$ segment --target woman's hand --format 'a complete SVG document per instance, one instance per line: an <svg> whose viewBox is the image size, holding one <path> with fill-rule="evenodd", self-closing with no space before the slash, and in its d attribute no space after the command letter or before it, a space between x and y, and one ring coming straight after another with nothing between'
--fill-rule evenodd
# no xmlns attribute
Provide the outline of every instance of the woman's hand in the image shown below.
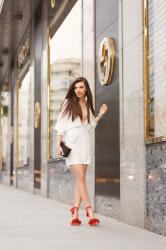
<svg viewBox="0 0 166 250"><path fill-rule="evenodd" d="M104 115L107 111L107 105L106 104L102 104L102 105L98 114L95 119L95 120L97 124L100 120L101 119L102 119Z"/></svg>
<svg viewBox="0 0 166 250"><path fill-rule="evenodd" d="M61 146L59 145L55 148L57 148L57 153L58 157L63 156L63 154L64 154Z"/></svg>
<svg viewBox="0 0 166 250"><path fill-rule="evenodd" d="M106 104L102 104L102 105L99 112L102 116L103 115L107 112L107 105Z"/></svg>

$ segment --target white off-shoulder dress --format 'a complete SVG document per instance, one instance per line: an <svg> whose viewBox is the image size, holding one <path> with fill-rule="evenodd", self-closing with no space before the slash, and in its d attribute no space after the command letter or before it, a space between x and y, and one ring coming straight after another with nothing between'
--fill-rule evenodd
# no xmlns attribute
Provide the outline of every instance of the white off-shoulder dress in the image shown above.
<svg viewBox="0 0 166 250"><path fill-rule="evenodd" d="M72 149L69 155L65 160L66 160L66 165L69 166L79 164L85 164L89 165L91 163L92 157L92 146L91 135L90 131L95 128L97 124L94 117L90 111L90 123L88 123L87 119L83 124L81 121L80 117L77 117L73 122L71 118L68 118L68 115L62 116L63 110L59 113L55 127L56 132L57 130L57 135L62 135L63 137L63 141Z"/></svg>

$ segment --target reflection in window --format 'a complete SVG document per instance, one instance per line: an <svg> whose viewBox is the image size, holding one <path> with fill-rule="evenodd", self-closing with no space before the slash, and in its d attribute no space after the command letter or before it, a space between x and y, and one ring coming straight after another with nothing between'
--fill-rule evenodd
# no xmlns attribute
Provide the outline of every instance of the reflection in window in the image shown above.
<svg viewBox="0 0 166 250"><path fill-rule="evenodd" d="M1 149L1 169L3 170L7 170L8 163L9 149L8 145L9 143L9 92L6 92L2 91L0 96L1 108L1 139L0 137L1 143L0 141Z"/></svg>
<svg viewBox="0 0 166 250"><path fill-rule="evenodd" d="M165 23L161 21L158 17L164 15L163 11L165 7L165 3L161 4L160 9L158 6L158 1L148 0L148 23L149 45L149 80L150 84L149 95L150 100L149 105L150 116L149 133L149 137L158 137L166 135L166 124L165 120L166 114L166 98L165 100L166 92L166 80L165 57L166 54L165 49L166 40L165 29Z"/></svg>
<svg viewBox="0 0 166 250"><path fill-rule="evenodd" d="M30 72L29 70L23 79L20 83L18 95L18 147L19 167L27 165L29 165L30 151Z"/></svg>
<svg viewBox="0 0 166 250"><path fill-rule="evenodd" d="M70 83L77 77L81 75L81 42L82 38L81 31L81 0L78 0L77 2L53 37L52 36L50 47L50 79L50 140L50 158L55 158L56 130L55 132L54 128L61 103L65 96Z"/></svg>

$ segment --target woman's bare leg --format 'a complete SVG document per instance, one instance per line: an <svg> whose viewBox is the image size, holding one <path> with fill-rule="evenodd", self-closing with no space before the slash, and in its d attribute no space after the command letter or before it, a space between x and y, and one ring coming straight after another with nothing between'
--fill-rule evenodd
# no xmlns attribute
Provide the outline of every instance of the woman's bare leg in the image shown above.
<svg viewBox="0 0 166 250"><path fill-rule="evenodd" d="M79 207L81 203L82 199L79 188L78 182L76 180L75 198L74 201L74 205L75 207ZM83 171L84 169L84 173L86 176L87 166L87 165L84 165Z"/></svg>
<svg viewBox="0 0 166 250"><path fill-rule="evenodd" d="M79 188L78 182L76 180L75 198L74 196L74 207L80 207L80 206L82 199L81 194ZM88 165L84 165L83 171L84 169L84 174L86 174L87 166ZM78 215L76 211L75 212L73 218L76 218Z"/></svg>
<svg viewBox="0 0 166 250"><path fill-rule="evenodd" d="M86 181L86 175L87 165L83 165L83 164L81 165L73 165L72 167L72 171L74 174L76 178L76 186L75 203L78 207L78 202L82 201L80 200L82 199L86 208L88 206L90 205L90 200L87 188ZM90 218L94 218L94 214L91 208L87 211L89 212L89 216Z"/></svg>
<svg viewBox="0 0 166 250"><path fill-rule="evenodd" d="M79 189L78 183L76 182L75 194L74 203L74 207L80 207L81 202L82 200L81 195Z"/></svg>
<svg viewBox="0 0 166 250"><path fill-rule="evenodd" d="M90 204L89 196L86 184L85 175L86 175L85 168L86 168L85 165L73 165L72 168L72 170L76 178L76 185L78 188L80 197L81 197L86 207L89 203Z"/></svg>

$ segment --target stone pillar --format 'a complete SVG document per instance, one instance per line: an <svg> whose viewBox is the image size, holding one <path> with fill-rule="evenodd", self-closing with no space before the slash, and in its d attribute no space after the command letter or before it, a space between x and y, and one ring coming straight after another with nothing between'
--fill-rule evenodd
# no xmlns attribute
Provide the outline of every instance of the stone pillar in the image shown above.
<svg viewBox="0 0 166 250"><path fill-rule="evenodd" d="M119 53L120 57L120 152L121 156L120 160L121 176L120 174L121 184L121 191L120 195L121 199L120 201L121 221L144 229L145 205L145 164L146 166L145 157L144 134L144 98L143 59L143 1L139 1L135 0L131 1L127 0L119 0L119 20L120 40L119 45L120 49Z"/></svg>
<svg viewBox="0 0 166 250"><path fill-rule="evenodd" d="M1 99L0 100L0 175L1 177L2 163L2 132L1 119ZM0 97L1 98L1 96Z"/></svg>
<svg viewBox="0 0 166 250"><path fill-rule="evenodd" d="M46 196L48 196L48 172L47 174L48 169L47 165L48 157L48 104L47 106L48 100L48 66L49 68L48 61L48 22L47 24L48 16L47 18L48 13L47 0L44 0L43 3L42 9L43 27L43 43L42 60L41 69L42 67L41 74L41 115L42 113L41 120L41 170L41 195Z"/></svg>
<svg viewBox="0 0 166 250"><path fill-rule="evenodd" d="M89 82L92 93L94 100L94 104L95 102L95 42L94 15L94 0L85 0L83 1L82 2L82 29L83 33L82 42L82 72L84 77L87 78L88 82ZM92 131L92 134L91 134L93 142L93 157L92 164L89 166L88 171L87 179L90 196L90 198L93 205L94 201L95 180L95 148L94 144L95 136L95 131Z"/></svg>

